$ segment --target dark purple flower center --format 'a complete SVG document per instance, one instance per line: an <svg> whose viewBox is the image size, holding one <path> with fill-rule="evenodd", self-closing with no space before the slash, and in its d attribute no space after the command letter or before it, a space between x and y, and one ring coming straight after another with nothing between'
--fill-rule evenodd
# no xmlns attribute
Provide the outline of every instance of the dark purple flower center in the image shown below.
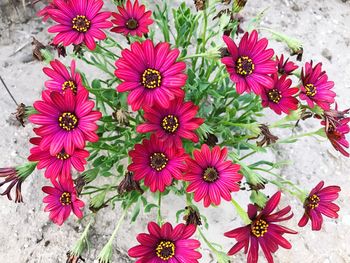
<svg viewBox="0 0 350 263"><path fill-rule="evenodd" d="M87 32L91 25L91 21L88 20L85 15L77 15L72 21L72 28L81 33L83 33Z"/></svg>
<svg viewBox="0 0 350 263"><path fill-rule="evenodd" d="M60 203L65 206L68 205L70 205L72 203L71 200L71 194L68 192L63 192L60 198Z"/></svg>
<svg viewBox="0 0 350 263"><path fill-rule="evenodd" d="M141 82L144 87L149 89L153 89L157 88L161 86L162 77L159 71L154 69L153 69L150 68L146 69L142 75Z"/></svg>
<svg viewBox="0 0 350 263"><path fill-rule="evenodd" d="M163 153L155 152L157 153L153 153L150 157L150 166L157 171L159 171L163 170L166 166L169 160L168 160L167 156Z"/></svg>
<svg viewBox="0 0 350 263"><path fill-rule="evenodd" d="M162 241L157 245L156 250L156 255L161 259L165 261L169 260L171 258L175 255L175 244L171 241Z"/></svg>
<svg viewBox="0 0 350 263"><path fill-rule="evenodd" d="M269 224L264 220L262 219L259 219L255 221L251 224L251 230L252 234L256 236L257 237L263 237L265 233L267 233Z"/></svg>
<svg viewBox="0 0 350 263"><path fill-rule="evenodd" d="M317 90L315 86L312 84L306 84L305 87L306 91L306 95L310 97L312 97L316 95L317 94Z"/></svg>
<svg viewBox="0 0 350 263"><path fill-rule="evenodd" d="M177 117L173 115L167 115L162 119L161 126L165 132L166 131L168 133L173 133L178 129L179 125L179 121Z"/></svg>
<svg viewBox="0 0 350 263"><path fill-rule="evenodd" d="M277 104L281 100L282 96L280 91L277 89L273 89L269 90L267 94L270 101L271 101Z"/></svg>
<svg viewBox="0 0 350 263"><path fill-rule="evenodd" d="M62 85L62 90L63 92L68 89L71 89L74 94L76 94L77 90L77 88L74 82L70 80L69 81L65 81Z"/></svg>
<svg viewBox="0 0 350 263"><path fill-rule="evenodd" d="M63 112L58 119L59 125L61 128L67 131L73 130L76 126L78 122L78 118L72 113L68 112Z"/></svg>
<svg viewBox="0 0 350 263"><path fill-rule="evenodd" d="M62 151L56 154L56 158L60 160L66 160L71 157L70 156L70 155L66 153L65 152L63 149Z"/></svg>
<svg viewBox="0 0 350 263"><path fill-rule="evenodd" d="M308 197L307 201L307 205L310 209L314 209L318 207L320 199L316 194L312 194L314 195Z"/></svg>
<svg viewBox="0 0 350 263"><path fill-rule="evenodd" d="M252 59L247 56L240 56L236 61L236 73L242 76L247 76L253 73L255 66L252 60Z"/></svg>
<svg viewBox="0 0 350 263"><path fill-rule="evenodd" d="M209 167L205 169L203 173L203 177L204 181L211 183L216 181L219 177L219 175L217 171L214 167Z"/></svg>
<svg viewBox="0 0 350 263"><path fill-rule="evenodd" d="M332 125L330 125L327 131L327 135L330 140L335 140L337 141L341 139L342 138L342 134Z"/></svg>
<svg viewBox="0 0 350 263"><path fill-rule="evenodd" d="M138 21L132 18L128 20L125 25L129 30L136 30L134 29L138 28Z"/></svg>

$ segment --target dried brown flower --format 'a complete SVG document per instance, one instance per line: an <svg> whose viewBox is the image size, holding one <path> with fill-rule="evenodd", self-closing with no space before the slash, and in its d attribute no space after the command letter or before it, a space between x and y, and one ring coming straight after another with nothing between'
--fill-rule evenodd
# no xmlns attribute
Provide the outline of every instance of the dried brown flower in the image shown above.
<svg viewBox="0 0 350 263"><path fill-rule="evenodd" d="M186 221L186 225L192 224L198 226L202 225L200 214L196 209L191 206L186 206L188 207L185 207L187 214L182 218Z"/></svg>
<svg viewBox="0 0 350 263"><path fill-rule="evenodd" d="M125 175L125 177L121 182L118 187L118 192L120 195L126 193L130 192L134 190L135 190L141 193L142 194L145 192L142 190L138 181L133 180L133 173L131 172L127 172Z"/></svg>
<svg viewBox="0 0 350 263"><path fill-rule="evenodd" d="M45 58L42 55L41 51L42 49L46 49L46 46L44 45L35 38L33 37L32 45L33 47L33 53L32 51L33 57L39 61L44 61Z"/></svg>

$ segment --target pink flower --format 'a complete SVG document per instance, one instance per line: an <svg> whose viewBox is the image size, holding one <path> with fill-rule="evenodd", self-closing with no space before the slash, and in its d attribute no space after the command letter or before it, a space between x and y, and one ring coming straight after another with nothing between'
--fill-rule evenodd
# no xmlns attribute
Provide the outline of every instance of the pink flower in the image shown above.
<svg viewBox="0 0 350 263"><path fill-rule="evenodd" d="M265 88L263 93L261 94L263 107L269 107L279 115L283 112L289 114L290 111L298 109L298 100L293 96L300 90L297 88L290 88L292 81L286 77L288 75L283 75L279 78L277 74L273 74L274 85L268 88Z"/></svg>
<svg viewBox="0 0 350 263"><path fill-rule="evenodd" d="M85 141L95 142L98 141L98 137L95 132L98 127L95 122L102 117L100 112L92 110L94 106L94 102L88 99L88 92L83 88L75 97L70 89L63 94L55 91L50 92L45 90L42 94L43 101L36 101L34 104L34 108L40 113L31 115L28 119L33 123L42 126L34 129L35 133L42 138L40 143L40 147L43 151L49 149L51 155L55 155L61 152L63 148L67 154L72 155L75 148L82 149L85 147Z"/></svg>
<svg viewBox="0 0 350 263"><path fill-rule="evenodd" d="M134 111L138 110L146 105L152 107L156 101L163 107L166 108L170 106L170 101L176 97L183 96L184 92L181 88L186 84L187 76L182 72L186 67L185 62L175 62L179 54L178 48L171 50L169 43L160 43L154 46L151 40L147 40L141 43L135 41L131 46L131 50L125 49L122 52L122 56L116 63L117 68L115 72L116 76L124 81L117 88L117 92L123 92L130 91L128 98L128 102Z"/></svg>
<svg viewBox="0 0 350 263"><path fill-rule="evenodd" d="M49 150L42 150L40 147L36 146L30 150L31 155L28 158L28 160L34 162L38 161L37 169L41 169L46 168L45 173L45 177L54 180L60 175L63 179L71 178L71 168L74 167L77 171L82 172L85 170L84 166L87 162L85 159L89 156L89 152L85 150L79 149L75 149L72 154L68 154L63 150L55 155L50 154ZM38 137L30 138L30 142L35 145L39 145L42 139Z"/></svg>
<svg viewBox="0 0 350 263"><path fill-rule="evenodd" d="M129 35L129 34L133 36L137 35L137 36L141 37L149 32L148 26L152 24L154 20L150 19L152 12L150 11L145 12L145 5L139 5L138 0L135 0L134 5L132 5L131 1L127 0L126 6L117 6L119 13L112 13L112 15L115 19L111 21L118 26L111 29L112 32L125 34L125 36Z"/></svg>
<svg viewBox="0 0 350 263"><path fill-rule="evenodd" d="M349 158L350 154L345 150L349 148L349 142L346 137L345 135L349 133L350 132L350 128L348 123L350 122L350 118L342 118L344 119L336 120L334 121L327 126L325 121L320 122L322 123L320 124L325 125L325 132L329 140L335 149L345 156Z"/></svg>
<svg viewBox="0 0 350 263"><path fill-rule="evenodd" d="M160 140L165 142L170 147L181 147L182 143L181 138L189 139L194 142L198 142L198 137L194 131L202 124L204 120L200 118L195 118L198 111L198 106L196 106L191 102L184 102L182 96L171 101L168 108L165 108L155 103L152 108L147 106L143 109L145 110L144 117L147 123L141 124L136 128L138 133L154 132Z"/></svg>
<svg viewBox="0 0 350 263"><path fill-rule="evenodd" d="M144 139L141 144L136 144L134 150L129 151L129 155L132 159L132 163L128 166L128 170L134 172L134 180L137 181L144 179L144 185L149 186L152 193L158 190L162 193L165 189L165 187L171 185L173 178L178 179L182 179L182 173L186 168L185 160L187 156L184 152L183 148L168 147L166 142L162 142L153 134L150 139L151 140Z"/></svg>
<svg viewBox="0 0 350 263"><path fill-rule="evenodd" d="M188 166L186 170L188 172L184 175L183 180L191 182L187 188L186 192L194 192L194 199L197 203L204 198L204 206L207 207L211 204L218 205L220 204L222 198L227 201L231 201L231 192L236 192L240 190L238 182L242 179L242 175L238 173L240 166L229 161L226 161L227 155L227 147L221 150L219 146L215 146L211 151L205 143L201 148L201 151L195 150L193 154L195 159L193 160L189 158L186 161Z"/></svg>
<svg viewBox="0 0 350 263"><path fill-rule="evenodd" d="M111 16L110 12L99 12L103 5L103 0L67 0L67 2L60 0L54 0L54 5L58 8L49 10L49 14L53 20L59 24L53 26L48 29L48 32L53 33L58 33L53 40L53 44L63 43L64 46L68 46L72 44L78 45L84 43L90 50L94 50L96 46L95 39L102 40L106 38L106 34L100 29L110 28L113 24L106 20Z"/></svg>
<svg viewBox="0 0 350 263"><path fill-rule="evenodd" d="M70 72L67 69L59 60L54 60L50 62L51 68L47 67L43 68L44 73L52 79L45 82L45 86L50 90L59 91L57 92L64 93L67 89L71 89L75 95L83 86L82 81L80 74L76 72L76 64L74 60L71 61Z"/></svg>
<svg viewBox="0 0 350 263"><path fill-rule="evenodd" d="M237 228L224 234L227 237L236 239L237 243L232 247L228 253L228 255L233 255L244 248L244 254L248 252L247 263L258 263L259 246L260 246L268 262L272 263L274 262L272 254L277 251L279 246L287 249L291 249L291 244L282 236L286 233L291 234L296 234L297 232L283 226L276 224L276 222L286 221L291 218L293 214L286 216L290 211L292 207L288 206L278 212L272 213L276 208L280 200L281 192L276 192L268 201L264 209L259 214L257 211L257 207L251 204L248 205L248 216L252 222L246 226Z"/></svg>
<svg viewBox="0 0 350 263"><path fill-rule="evenodd" d="M307 62L302 70L301 78L302 82L300 98L306 101L309 107L312 108L317 104L319 106L324 110L329 110L331 104L335 102L334 97L337 95L331 90L334 86L334 81L328 81L328 77L325 71L322 71L322 63L318 63L317 65L313 67L313 60L309 63Z"/></svg>
<svg viewBox="0 0 350 263"><path fill-rule="evenodd" d="M199 263L198 259L202 257L200 253L196 249L200 247L200 243L198 240L189 238L196 232L196 226L192 225L178 224L174 229L170 223L164 223L161 227L154 222L148 222L148 233L142 233L137 236L137 240L141 244L129 249L128 253L130 257L139 258L135 263L157 262L162 263L168 262L173 263L179 262L184 263Z"/></svg>
<svg viewBox="0 0 350 263"><path fill-rule="evenodd" d="M70 216L71 210L79 218L83 217L82 209L84 206L84 202L78 199L73 183L72 179L68 179L60 180L60 177L58 181L53 180L52 182L54 187L47 186L43 186L42 191L49 195L43 198L43 202L48 204L45 208L45 212L50 212L50 218L55 224L62 225L65 220Z"/></svg>
<svg viewBox="0 0 350 263"><path fill-rule="evenodd" d="M222 36L228 48L230 55L221 59L222 63L226 65L226 69L230 75L231 80L236 84L236 89L239 94L243 93L245 91L249 92L253 91L254 93L259 95L263 92L263 88L273 86L273 81L269 75L277 72L276 62L272 60L274 53L272 49L266 49L269 41L265 38L258 40L258 34L255 30L250 33L252 34L245 33L239 44L238 48L233 40L227 36Z"/></svg>
<svg viewBox="0 0 350 263"><path fill-rule="evenodd" d="M37 16L42 17L43 21L45 22L51 17L50 14L50 10L55 9L57 9L57 6L56 5L52 0L47 6L42 9L43 10L38 11ZM36 0L35 3L39 2L41 0ZM67 1L65 0L60 0L65 2Z"/></svg>
<svg viewBox="0 0 350 263"><path fill-rule="evenodd" d="M340 186L331 186L323 187L325 182L321 181L316 187L312 189L309 195L305 200L304 204L305 212L303 216L300 220L298 225L303 228L307 224L310 218L312 225L312 229L317 231L321 229L323 221L322 215L332 218L339 218L337 213L340 209L339 206L333 203L338 197L341 190Z"/></svg>
<svg viewBox="0 0 350 263"><path fill-rule="evenodd" d="M289 61L288 62L289 58L284 61L284 56L282 53L279 59L277 55L276 58L276 60L278 69L278 73L282 75L286 74L287 75L291 75L293 71L294 71L299 67L293 62Z"/></svg>

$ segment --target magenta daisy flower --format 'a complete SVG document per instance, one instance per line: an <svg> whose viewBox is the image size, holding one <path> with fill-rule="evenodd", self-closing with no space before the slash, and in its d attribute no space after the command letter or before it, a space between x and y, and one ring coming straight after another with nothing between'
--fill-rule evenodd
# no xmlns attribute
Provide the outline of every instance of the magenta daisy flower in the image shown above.
<svg viewBox="0 0 350 263"><path fill-rule="evenodd" d="M291 207L288 206L281 210L272 214L272 213L276 208L280 200L281 192L276 192L268 201L264 209L259 214L257 208L257 207L251 204L248 205L248 215L251 221L249 225L237 228L224 234L227 237L236 239L237 243L229 250L228 255L233 255L244 248L244 254L248 252L247 263L257 263L258 261L259 248L260 246L268 262L273 263L274 262L272 254L277 251L279 246L287 249L291 249L291 244L282 236L285 234L297 234L297 232L277 224L276 223L290 219L294 214L286 215L291 211Z"/></svg>
<svg viewBox="0 0 350 263"><path fill-rule="evenodd" d="M42 69L44 73L52 79L45 82L45 86L50 90L57 91L63 93L68 89L72 90L74 94L83 87L82 80L80 74L76 70L76 64L74 60L71 60L70 71L58 60L54 60L50 62L52 68L46 67Z"/></svg>
<svg viewBox="0 0 350 263"><path fill-rule="evenodd" d="M53 2L55 1L50 1L48 5L41 10L37 12L37 16L39 17L43 17L42 18L45 23L51 16L50 15L50 10L55 9L57 9L57 7L55 3ZM34 3L36 3L40 1L41 0L38 0L34 1ZM65 2L67 1L65 0L60 0Z"/></svg>
<svg viewBox="0 0 350 263"><path fill-rule="evenodd" d="M277 74L273 74L274 85L268 88L265 88L263 93L261 94L263 107L269 107L279 115L283 112L289 114L290 111L298 109L298 100L293 96L300 90L297 88L291 88L292 81L286 76L288 75L283 75L279 78Z"/></svg>
<svg viewBox="0 0 350 263"><path fill-rule="evenodd" d="M194 192L194 199L197 203L204 198L204 206L207 207L211 204L218 205L220 204L222 198L227 201L231 201L231 192L239 191L240 188L238 182L242 179L242 175L238 173L240 166L229 161L226 161L227 155L227 148L220 149L220 146L215 146L211 151L206 144L202 144L201 151L197 150L194 151L194 160L188 158L186 161L188 166L186 170L188 172L184 175L183 180L191 182L187 188L186 192Z"/></svg>
<svg viewBox="0 0 350 263"><path fill-rule="evenodd" d="M236 84L236 89L239 94L243 93L245 91L249 92L253 91L254 93L259 95L263 93L264 87L269 87L273 86L273 81L269 74L277 73L276 62L272 60L274 53L273 49L266 49L269 41L265 38L258 40L258 34L255 30L250 33L252 34L245 33L238 46L238 48L231 38L227 36L222 36L228 48L230 55L221 59L222 63L226 65L226 69L230 75L231 80Z"/></svg>
<svg viewBox="0 0 350 263"><path fill-rule="evenodd" d="M148 233L144 233L138 234L137 239L140 244L128 250L129 257L140 258L135 262L140 263L152 262L163 263L167 262L172 263L182 262L180 263L199 263L198 259L202 257L200 253L196 249L200 247L200 243L198 240L189 238L196 232L196 226L192 225L178 224L174 229L170 223L164 223L161 227L154 222L148 222Z"/></svg>
<svg viewBox="0 0 350 263"><path fill-rule="evenodd" d="M347 135L350 131L349 122L350 122L350 118L343 118L345 119L338 120L328 125L328 129L325 121L320 122L322 123L320 124L325 125L325 131L328 138L331 143L335 149L345 156L349 158L350 154L345 150L349 148L349 142L346 138L346 133Z"/></svg>
<svg viewBox="0 0 350 263"><path fill-rule="evenodd" d="M310 108L313 108L316 103L319 106L324 110L329 110L331 105L335 100L336 93L331 90L334 86L334 81L328 81L328 77L325 71L322 71L322 63L318 63L317 65L313 67L313 60L309 63L307 62L302 70L301 78L302 82L300 98L303 100L305 100Z"/></svg>
<svg viewBox="0 0 350 263"><path fill-rule="evenodd" d="M339 206L333 203L338 197L341 190L340 186L331 186L323 187L325 182L321 181L316 187L312 189L309 195L305 200L304 204L305 212L298 225L301 227L303 227L307 224L310 218L312 225L312 230L317 231L321 229L323 221L322 215L326 216L330 218L339 218L337 213L340 209Z"/></svg>
<svg viewBox="0 0 350 263"><path fill-rule="evenodd" d="M96 46L95 39L102 40L106 38L106 34L100 29L110 28L113 24L107 20L111 14L110 12L99 12L103 5L103 0L67 0L67 2L60 0L54 0L54 5L58 8L50 9L49 14L53 20L59 24L53 26L48 29L48 32L53 33L58 33L53 40L53 44L63 43L64 46L68 46L72 44L78 45L84 43L90 50L94 50Z"/></svg>
<svg viewBox="0 0 350 263"><path fill-rule="evenodd" d="M71 179L60 180L60 177L58 181L52 181L54 187L46 186L42 187L42 191L49 195L43 198L43 202L48 204L45 208L45 212L50 212L50 218L55 224L62 225L63 223L69 216L72 211L79 218L83 217L82 209L84 206L84 202L77 198L77 194Z"/></svg>
<svg viewBox="0 0 350 263"><path fill-rule="evenodd" d="M122 56L116 63L117 68L115 72L116 76L124 81L117 88L117 92L123 92L130 91L128 98L128 102L134 111L138 110L142 107L146 106L153 106L156 101L163 107L166 108L170 106L170 101L176 97L183 96L184 92L181 88L186 84L187 76L182 72L186 67L185 62L175 62L179 54L178 48L171 50L169 43L160 43L154 46L151 40L147 40L141 43L135 41L131 46L131 50L125 49L122 52Z"/></svg>
<svg viewBox="0 0 350 263"><path fill-rule="evenodd" d="M167 143L161 141L153 134L150 139L151 140L144 139L141 144L136 144L134 150L129 151L129 155L132 159L132 163L128 166L128 170L134 172L134 180L137 181L144 179L144 185L149 186L152 193L158 190L162 193L165 189L165 187L171 185L173 178L180 180L182 177L182 173L186 168L185 160L187 157L183 148L168 147Z"/></svg>
<svg viewBox="0 0 350 263"><path fill-rule="evenodd" d="M126 6L117 6L119 13L112 13L112 16L116 19L110 20L118 26L111 29L112 32L125 34L125 36L129 35L129 34L133 36L137 35L137 36L141 37L149 32L148 26L152 24L153 20L150 18L153 12L149 11L145 12L145 5L139 5L138 0L136 0L132 6L131 0L127 0Z"/></svg>
<svg viewBox="0 0 350 263"><path fill-rule="evenodd" d="M84 166L87 162L86 159L89 155L88 151L80 149L75 149L72 154L67 154L64 149L60 152L53 156L52 156L48 150L42 150L39 146L42 139L38 137L30 138L30 142L35 145L37 145L30 150L31 155L28 158L28 160L34 162L38 162L37 168L40 169L46 168L45 173L44 172L46 178L50 178L52 180L56 180L57 176L61 176L64 178L71 178L71 168L74 167L77 171L82 172L85 170Z"/></svg>
<svg viewBox="0 0 350 263"><path fill-rule="evenodd" d="M284 61L284 56L282 53L280 57L276 56L276 60L278 69L278 73L282 75L287 74L287 75L291 75L298 67L294 62L289 61L288 62L289 58L285 60Z"/></svg>
<svg viewBox="0 0 350 263"><path fill-rule="evenodd" d="M94 102L88 99L88 92L83 89L74 97L72 90L67 90L64 94L54 91L50 92L45 90L42 94L43 101L36 101L34 104L34 108L40 113L31 115L28 119L35 124L42 126L34 129L35 133L41 137L40 147L43 151L49 149L51 155L55 155L61 152L63 148L67 154L72 155L75 148L82 149L85 147L85 141L95 142L99 139L95 132L98 127L95 122L102 117L100 112L92 110L94 106Z"/></svg>
<svg viewBox="0 0 350 263"><path fill-rule="evenodd" d="M136 128L138 133L154 132L160 140L165 142L170 147L181 147L182 143L181 138L189 139L194 142L198 142L198 136L194 131L205 121L200 118L195 118L199 108L191 102L184 102L182 96L171 101L169 108L164 108L156 103L151 107L145 107L144 119L145 117L147 123L141 124Z"/></svg>

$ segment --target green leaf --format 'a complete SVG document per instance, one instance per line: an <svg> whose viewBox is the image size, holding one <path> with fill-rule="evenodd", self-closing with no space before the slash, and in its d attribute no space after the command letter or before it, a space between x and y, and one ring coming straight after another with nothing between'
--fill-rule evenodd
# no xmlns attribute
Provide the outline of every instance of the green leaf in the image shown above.
<svg viewBox="0 0 350 263"><path fill-rule="evenodd" d="M149 213L152 209L153 208L159 207L158 206L158 205L151 203L150 203L146 205L144 209L145 214L146 213Z"/></svg>

